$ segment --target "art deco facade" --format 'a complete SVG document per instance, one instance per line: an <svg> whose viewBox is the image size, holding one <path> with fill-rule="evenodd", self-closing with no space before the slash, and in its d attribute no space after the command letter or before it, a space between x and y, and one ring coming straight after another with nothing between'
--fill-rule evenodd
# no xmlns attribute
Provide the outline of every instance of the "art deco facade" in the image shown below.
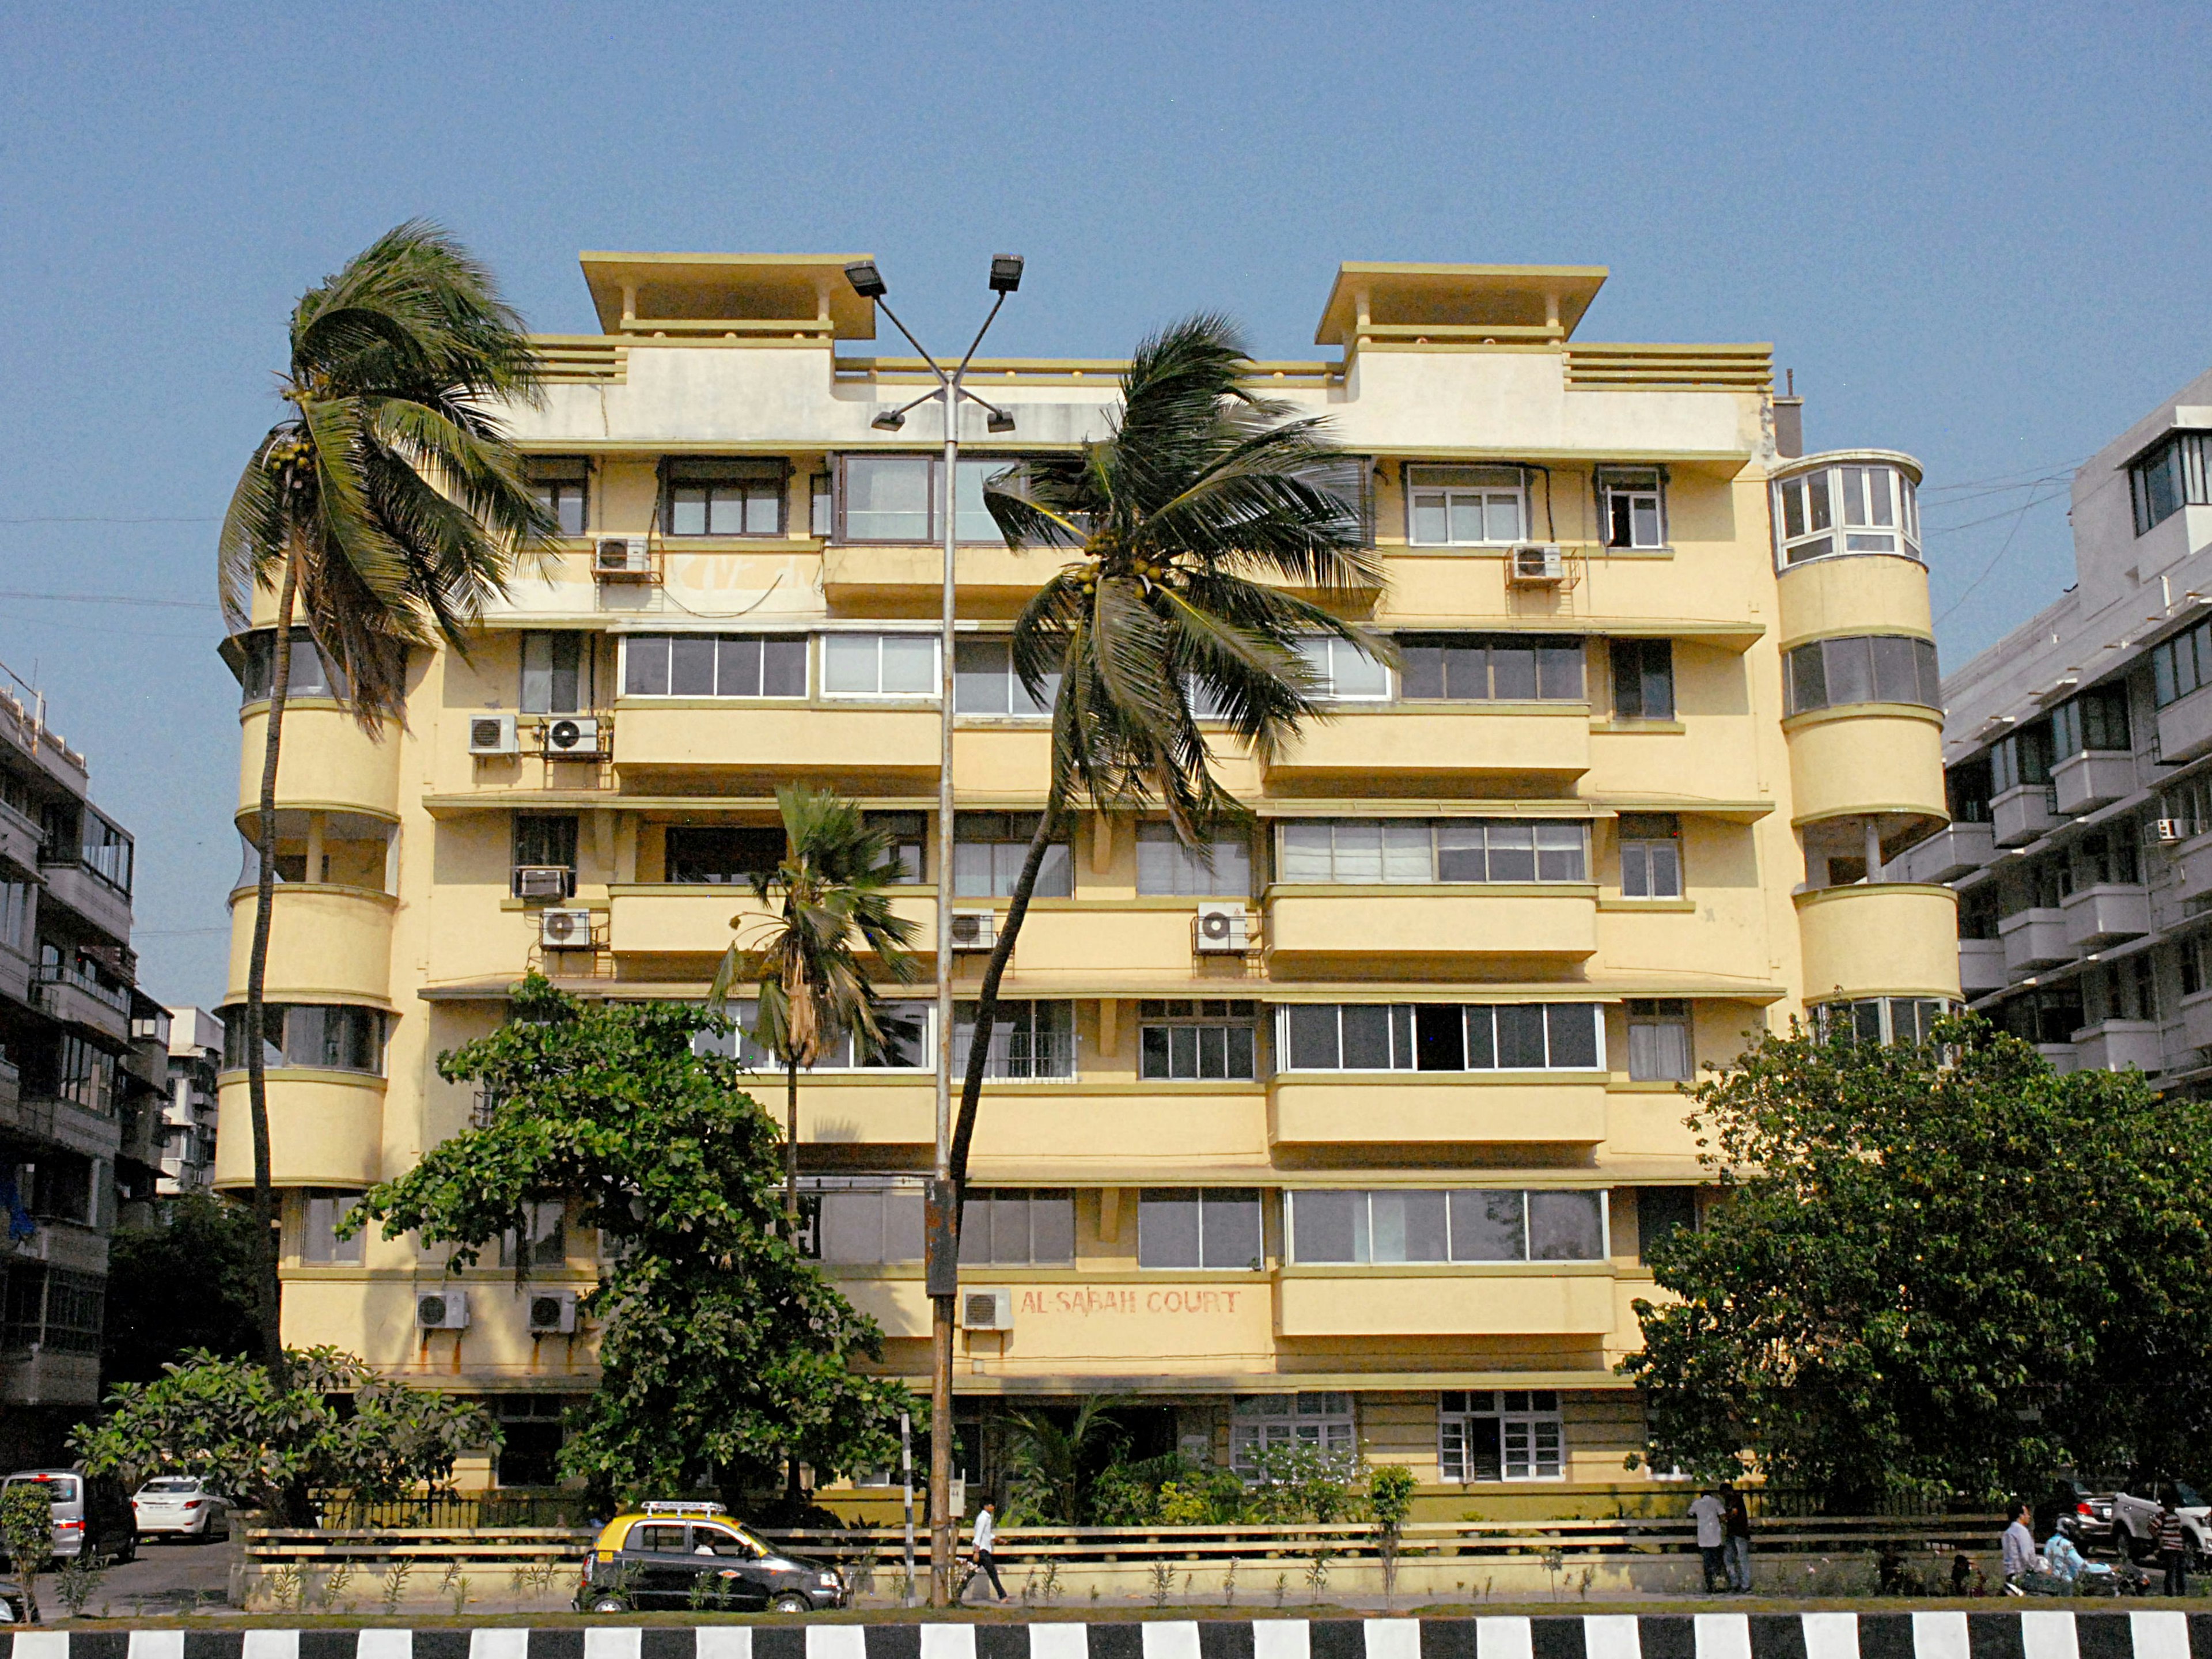
<svg viewBox="0 0 2212 1659"><path fill-rule="evenodd" d="M1225 1461L1291 1437L1407 1462L1431 1487L1618 1481L1638 1425L1613 1364L1634 1346L1644 1243L1697 1218L1700 1176L1676 1082L1814 1001L1845 1002L1875 1030L1911 1029L1958 990L1950 891L1867 876L1945 822L1934 659L1909 459L1881 451L1799 457L1762 346L1591 345L1573 340L1602 270L1347 264L1323 308L1324 361L1259 364L1260 389L1331 419L1357 470L1389 586L1364 620L1396 637L1401 666L1322 651L1334 715L1265 768L1226 751L1219 764L1257 828L1193 860L1157 825L1088 817L1052 862L1015 954L976 1149L957 1383L969 1473L990 1479L1003 1411L1100 1389L1128 1395L1140 1449L1200 1449ZM1120 364L1076 360L990 362L981 381L1017 429L963 434L956 844L930 846L937 750L934 416L885 433L871 418L930 385L921 362L840 354L874 329L834 259L589 254L583 262L604 332L548 340L562 383L517 426L571 541L556 568L520 581L470 654L418 660L404 732L368 739L306 664L287 724L270 999L288 1006L270 1086L292 1340L338 1342L398 1372L496 1397L511 1431L501 1481L543 1479L559 1399L590 1387L593 1336L565 1296L592 1283L594 1243L550 1208L532 1224L528 1295L499 1262L452 1279L405 1244L332 1241L346 1197L466 1126L476 1102L435 1078L437 1054L492 1028L527 966L589 997L699 997L752 870L780 853L774 787L809 778L854 795L900 841L914 880L898 903L929 938L938 902L955 907L961 985L973 985L1046 781L1047 728L1007 670L1006 628L1053 558L1008 553L980 509L981 480L1014 458L1104 434ZM875 1064L825 1064L801 1088L802 1153L815 1245L851 1298L883 1323L893 1370L926 1373L919 1188L931 1142L927 986L902 988L904 1044ZM270 635L233 642L242 679L240 824L257 791ZM242 1070L224 1073L219 1184L249 1181ZM237 896L231 1001L241 1000L252 905Z"/></svg>

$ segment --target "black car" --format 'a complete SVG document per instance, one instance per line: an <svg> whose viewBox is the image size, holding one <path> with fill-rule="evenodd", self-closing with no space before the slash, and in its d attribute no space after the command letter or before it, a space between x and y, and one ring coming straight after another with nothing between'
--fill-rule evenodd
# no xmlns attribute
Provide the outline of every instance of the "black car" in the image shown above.
<svg viewBox="0 0 2212 1659"><path fill-rule="evenodd" d="M729 1518L717 1505L649 1504L643 1512L620 1515L603 1529L586 1564L575 1604L579 1610L605 1613L656 1609L769 1610L797 1613L848 1605L851 1592L842 1572L826 1564L781 1553Z"/></svg>

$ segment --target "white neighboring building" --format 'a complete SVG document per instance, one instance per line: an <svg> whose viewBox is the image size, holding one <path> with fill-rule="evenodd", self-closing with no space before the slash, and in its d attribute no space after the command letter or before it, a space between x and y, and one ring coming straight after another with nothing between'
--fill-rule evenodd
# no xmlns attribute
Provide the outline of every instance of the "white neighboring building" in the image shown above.
<svg viewBox="0 0 2212 1659"><path fill-rule="evenodd" d="M2196 1085L2212 1076L2212 371L2144 416L2075 472L2070 503L2078 580L2040 614L1943 681L1950 828L1905 853L1891 868L1908 879L1948 881L1958 889L1962 985L1973 1006L2033 1042L2061 1068L2136 1066L2172 1085Z"/></svg>
<svg viewBox="0 0 2212 1659"><path fill-rule="evenodd" d="M205 1010L190 1006L172 1007L167 1069L168 1098L164 1109L159 1194L164 1197L211 1189L216 1138L216 1084L222 1048L222 1023Z"/></svg>

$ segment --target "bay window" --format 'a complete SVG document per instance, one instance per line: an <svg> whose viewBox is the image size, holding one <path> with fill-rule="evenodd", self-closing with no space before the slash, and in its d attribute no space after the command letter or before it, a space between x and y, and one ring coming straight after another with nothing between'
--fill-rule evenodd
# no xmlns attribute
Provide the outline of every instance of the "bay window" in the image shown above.
<svg viewBox="0 0 2212 1659"><path fill-rule="evenodd" d="M1584 642L1575 636L1468 633L1406 633L1395 636L1401 651L1400 696L1401 701L1582 701L1585 696Z"/></svg>
<svg viewBox="0 0 2212 1659"><path fill-rule="evenodd" d="M1285 823L1279 827L1278 879L1286 884L1580 883L1588 879L1587 826L1579 821L1463 818L1435 820L1343 819Z"/></svg>
<svg viewBox="0 0 2212 1659"><path fill-rule="evenodd" d="M822 635L823 693L830 696L934 699L939 694L939 639L932 633L833 633Z"/></svg>
<svg viewBox="0 0 2212 1659"><path fill-rule="evenodd" d="M373 1075L382 1073L386 1015L375 1009L344 1005L270 1003L264 1006L264 1063L270 1067L336 1070ZM224 1070L241 1070L246 1067L251 1030L245 1006L224 1008Z"/></svg>
<svg viewBox="0 0 2212 1659"><path fill-rule="evenodd" d="M1492 1188L1410 1189L1301 1189L1286 1194L1290 1260L1304 1265L1395 1265L1603 1260L1607 1248L1605 1194L1600 1191Z"/></svg>
<svg viewBox="0 0 2212 1659"><path fill-rule="evenodd" d="M941 540L942 461L933 455L849 455L840 457L839 540L847 543L924 544ZM1004 540L983 501L985 483L1018 464L1006 457L961 458L955 477L955 535L960 543L989 544Z"/></svg>
<svg viewBox="0 0 2212 1659"><path fill-rule="evenodd" d="M1289 1004L1279 1010L1278 1064L1287 1072L1414 1071L1456 1073L1510 1070L1590 1070L1603 1066L1602 1006L1591 1002L1530 1003L1493 1004Z"/></svg>
<svg viewBox="0 0 2212 1659"><path fill-rule="evenodd" d="M2186 505L2203 505L2212 501L2212 492L2208 492L2208 477L2212 477L2212 467L2208 467L2208 448L2212 448L2212 433L2174 433L2129 467L2136 535L2143 535Z"/></svg>
<svg viewBox="0 0 2212 1659"><path fill-rule="evenodd" d="M1144 1188L1138 1204L1138 1250L1139 1268L1258 1270L1263 1263L1261 1198L1257 1188Z"/></svg>
<svg viewBox="0 0 2212 1659"><path fill-rule="evenodd" d="M1836 555L1893 554L1919 559L1920 538L1915 480L1904 468L1876 460L1820 467L1778 481L1774 486L1781 562L1784 566Z"/></svg>
<svg viewBox="0 0 2212 1659"><path fill-rule="evenodd" d="M807 690L807 639L804 635L633 635L623 640L623 696L745 698L805 696ZM933 677L925 691L934 691ZM932 676L935 658L928 659Z"/></svg>
<svg viewBox="0 0 2212 1659"><path fill-rule="evenodd" d="M1832 707L1874 702L1911 704L1941 708L1942 699L1936 647L1932 641L1911 636L1883 635L1828 639L1795 647L1785 653L1786 714L1796 714Z"/></svg>

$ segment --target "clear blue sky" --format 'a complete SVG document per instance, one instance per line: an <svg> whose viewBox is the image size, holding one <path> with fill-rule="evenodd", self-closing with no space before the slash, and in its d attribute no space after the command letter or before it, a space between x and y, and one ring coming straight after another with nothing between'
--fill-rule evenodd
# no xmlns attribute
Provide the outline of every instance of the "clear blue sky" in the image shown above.
<svg viewBox="0 0 2212 1659"><path fill-rule="evenodd" d="M1595 339L1771 340L1806 397L1811 443L1894 446L1926 462L1935 588L1947 659L1961 662L2072 580L2062 498L1979 490L2063 472L2212 358L2205 129L2212 11L2201 6L1244 5L1065 4L155 6L9 0L0 30L0 659L46 690L54 724L92 757L95 796L137 833L142 978L165 1000L212 1001L222 994L237 753L234 687L215 658L213 610L23 599L60 592L208 604L215 519L252 440L275 416L270 390L292 300L381 230L415 214L441 218L489 260L536 327L590 327L579 249L874 252L927 338L947 340L976 314L989 252L1024 253L1030 275L996 341L1006 353L1118 355L1146 327L1199 306L1240 315L1262 356L1305 355L1333 268L1341 258L1605 264L1613 275L1583 331Z"/></svg>

